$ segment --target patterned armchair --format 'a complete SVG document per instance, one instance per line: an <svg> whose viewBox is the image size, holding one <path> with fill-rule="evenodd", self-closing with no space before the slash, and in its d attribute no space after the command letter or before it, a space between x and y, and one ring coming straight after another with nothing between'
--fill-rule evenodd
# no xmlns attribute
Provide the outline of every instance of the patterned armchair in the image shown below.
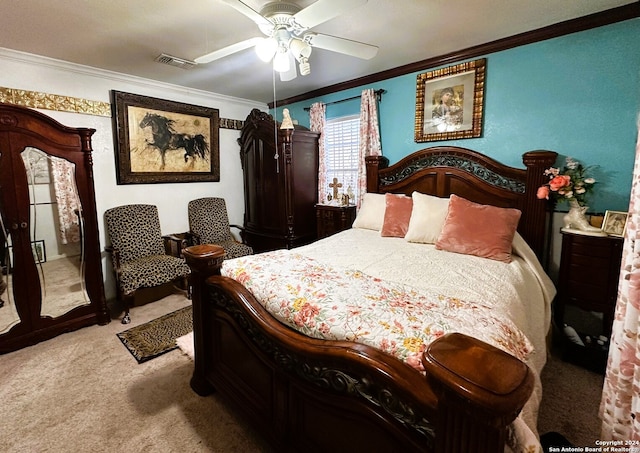
<svg viewBox="0 0 640 453"><path fill-rule="evenodd" d="M153 205L135 204L111 208L105 212L105 225L112 244L106 249L110 253L115 274L119 300L123 302L125 307L125 314L122 320L123 325L130 322L129 310L137 289L158 286L179 279L185 286L190 270L184 259L171 256L166 254L164 241L161 232L157 207Z"/></svg>
<svg viewBox="0 0 640 453"><path fill-rule="evenodd" d="M188 205L188 216L191 240L192 244L213 244L221 246L225 251L227 259L253 254L253 251L251 247L235 240L231 233L231 227L238 228L242 233L242 228L236 225L230 225L227 212L225 200L222 198L206 197L190 201Z"/></svg>

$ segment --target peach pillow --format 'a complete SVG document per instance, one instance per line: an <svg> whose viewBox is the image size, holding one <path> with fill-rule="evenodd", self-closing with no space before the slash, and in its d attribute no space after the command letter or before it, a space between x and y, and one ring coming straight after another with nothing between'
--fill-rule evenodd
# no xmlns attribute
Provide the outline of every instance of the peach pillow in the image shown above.
<svg viewBox="0 0 640 453"><path fill-rule="evenodd" d="M412 198L405 195L386 193L385 198L386 207L381 232L381 236L386 237L404 237L407 232L411 216L413 204Z"/></svg>
<svg viewBox="0 0 640 453"><path fill-rule="evenodd" d="M436 249L457 253L478 256L508 263L511 262L512 243L522 211L510 208L503 208L475 203L455 195L451 195L448 213L441 233L435 245Z"/></svg>

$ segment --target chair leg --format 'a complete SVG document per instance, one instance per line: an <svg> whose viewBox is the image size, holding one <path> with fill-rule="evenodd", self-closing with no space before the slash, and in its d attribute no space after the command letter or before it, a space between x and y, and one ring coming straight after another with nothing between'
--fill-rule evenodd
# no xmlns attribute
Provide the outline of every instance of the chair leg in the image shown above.
<svg viewBox="0 0 640 453"><path fill-rule="evenodd" d="M123 324L128 324L131 322L130 313L130 308L133 303L134 298L134 294L133 293L128 295L123 295L122 299L124 306L125 313L121 322Z"/></svg>

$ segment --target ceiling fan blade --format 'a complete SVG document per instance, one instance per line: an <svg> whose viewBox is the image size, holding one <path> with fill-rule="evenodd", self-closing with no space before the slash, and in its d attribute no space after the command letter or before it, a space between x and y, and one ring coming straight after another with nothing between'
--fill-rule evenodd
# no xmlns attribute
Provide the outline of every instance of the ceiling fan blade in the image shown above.
<svg viewBox="0 0 640 453"><path fill-rule="evenodd" d="M252 20L259 25L274 26L271 22L256 11L252 8L239 0L221 0Z"/></svg>
<svg viewBox="0 0 640 453"><path fill-rule="evenodd" d="M306 33L305 38L310 36L310 46L319 48L352 56L363 59L370 59L376 56L379 48L377 46L323 34L313 33Z"/></svg>
<svg viewBox="0 0 640 453"><path fill-rule="evenodd" d="M222 58L232 54L246 49L256 45L257 43L262 41L264 39L260 37L256 37L250 39L239 42L215 51L209 53L199 57L194 60L197 64L203 64L211 62Z"/></svg>
<svg viewBox="0 0 640 453"><path fill-rule="evenodd" d="M319 0L293 15L296 23L306 29L312 28L341 14L349 10L357 7L366 4L368 0Z"/></svg>
<svg viewBox="0 0 640 453"><path fill-rule="evenodd" d="M296 67L297 63L294 57L291 52L287 52L289 61L289 70L285 72L280 72L280 81L286 82L295 79L297 75Z"/></svg>

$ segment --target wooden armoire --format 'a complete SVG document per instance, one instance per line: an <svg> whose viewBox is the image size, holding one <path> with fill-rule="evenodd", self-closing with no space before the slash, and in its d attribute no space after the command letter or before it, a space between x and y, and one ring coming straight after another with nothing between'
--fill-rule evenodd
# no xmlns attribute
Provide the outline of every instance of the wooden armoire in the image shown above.
<svg viewBox="0 0 640 453"><path fill-rule="evenodd" d="M0 103L0 234L0 258L4 284L0 296L0 354L12 351L88 325L109 323L110 319L104 292L93 174L91 138L95 129L67 127L42 113L28 108ZM61 204L69 216L77 219L77 225L61 221ZM61 230L77 231L61 239Z"/></svg>
<svg viewBox="0 0 640 453"><path fill-rule="evenodd" d="M318 152L319 134L296 124L295 129L282 130L279 123L274 123L273 116L254 108L246 119L239 140L244 182L245 200L244 239L257 253L271 250L296 247L314 241L317 236L315 206L317 202L318 172Z"/></svg>

